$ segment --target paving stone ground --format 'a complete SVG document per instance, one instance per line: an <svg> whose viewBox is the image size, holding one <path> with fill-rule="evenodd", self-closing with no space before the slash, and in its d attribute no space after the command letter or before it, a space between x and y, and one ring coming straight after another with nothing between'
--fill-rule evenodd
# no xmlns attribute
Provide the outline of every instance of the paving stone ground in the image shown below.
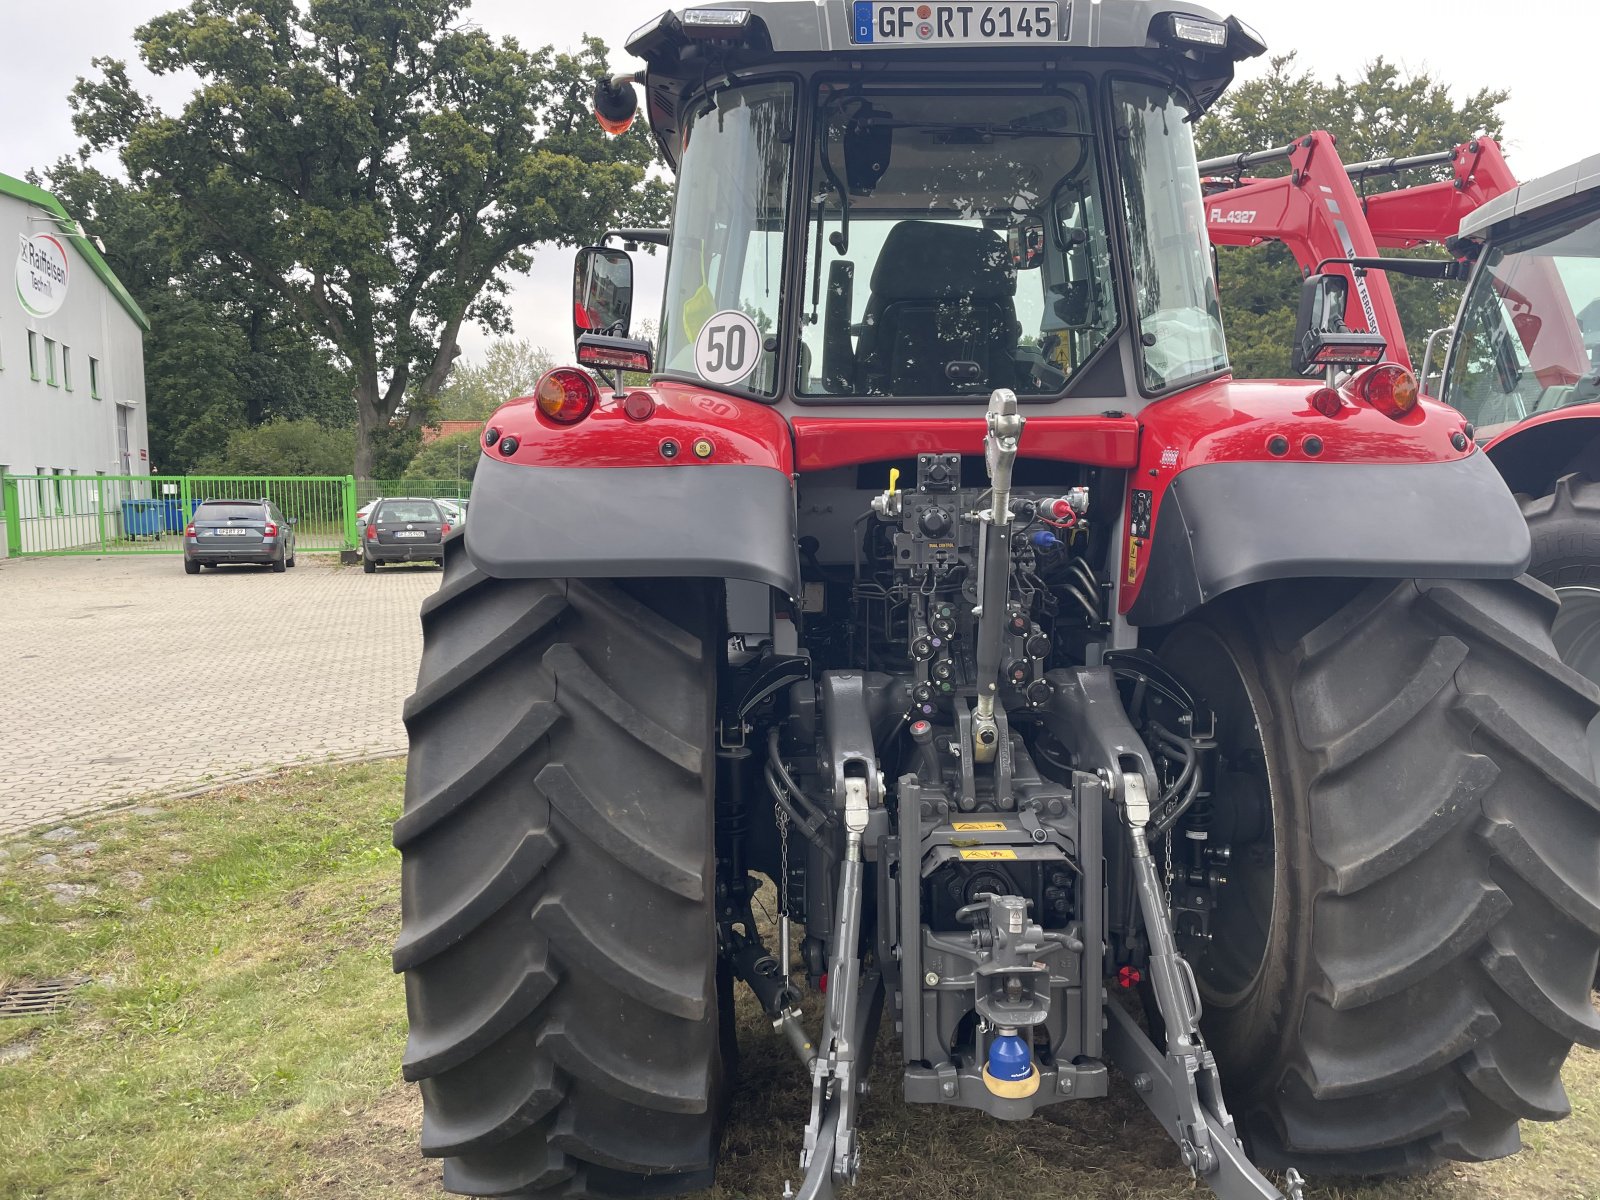
<svg viewBox="0 0 1600 1200"><path fill-rule="evenodd" d="M168 793L283 764L404 750L401 705L415 684L421 642L418 612L423 599L437 588L442 572L430 566L389 566L370 576L325 556L302 555L296 568L282 574L244 566L185 575L179 558L169 556L0 560L0 835L58 821L147 794Z"/></svg>

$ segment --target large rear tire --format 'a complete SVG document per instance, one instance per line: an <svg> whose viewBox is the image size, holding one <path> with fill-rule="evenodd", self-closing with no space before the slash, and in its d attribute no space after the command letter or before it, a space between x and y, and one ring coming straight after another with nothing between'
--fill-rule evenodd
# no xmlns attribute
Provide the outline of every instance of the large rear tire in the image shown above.
<svg viewBox="0 0 1600 1200"><path fill-rule="evenodd" d="M1600 683L1600 484L1572 473L1560 479L1549 494L1537 498L1519 496L1532 540L1532 556L1529 573L1556 591L1563 604L1551 632L1555 648L1565 662L1594 682ZM1591 727L1591 747L1600 763L1600 721Z"/></svg>
<svg viewBox="0 0 1600 1200"><path fill-rule="evenodd" d="M1410 1173L1448 1159L1489 1160L1519 1149L1518 1119L1558 1119L1569 1111L1559 1072L1573 1042L1600 1046L1600 1019L1588 999L1600 945L1600 791L1593 781L1584 732L1600 706L1600 691L1556 659L1548 633L1557 604L1544 586L1523 581L1298 582L1230 595L1167 636L1162 658L1218 709L1219 752L1212 836L1236 843L1207 951L1193 955L1206 1005L1205 1027L1233 1106L1259 1160L1329 1174Z"/></svg>
<svg viewBox="0 0 1600 1200"><path fill-rule="evenodd" d="M467 1194L547 1197L676 1194L709 1186L719 1145L722 1083L713 902L712 735L716 644L707 589L691 581L498 580L478 572L455 537L446 542L446 579L423 607L424 649L418 688L405 709L411 745L405 808L393 839L402 852L402 930L393 961L405 973L410 1028L403 1073L422 1085L424 1154L445 1158L445 1186Z"/></svg>

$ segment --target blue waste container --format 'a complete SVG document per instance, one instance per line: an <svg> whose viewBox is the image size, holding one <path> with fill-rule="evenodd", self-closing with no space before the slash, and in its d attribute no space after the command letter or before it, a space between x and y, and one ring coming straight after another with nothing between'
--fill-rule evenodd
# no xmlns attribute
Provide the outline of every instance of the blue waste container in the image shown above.
<svg viewBox="0 0 1600 1200"><path fill-rule="evenodd" d="M160 501L165 511L165 528L167 532L177 533L182 531L185 525L185 521L180 499L176 497L167 497Z"/></svg>
<svg viewBox="0 0 1600 1200"><path fill-rule="evenodd" d="M163 502L155 499L127 499L122 501L123 532L125 537L131 539L143 536L158 537L163 531Z"/></svg>

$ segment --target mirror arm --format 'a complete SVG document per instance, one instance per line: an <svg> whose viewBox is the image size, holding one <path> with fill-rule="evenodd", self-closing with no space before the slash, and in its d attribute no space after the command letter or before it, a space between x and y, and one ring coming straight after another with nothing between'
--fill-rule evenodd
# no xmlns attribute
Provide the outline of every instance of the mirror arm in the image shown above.
<svg viewBox="0 0 1600 1200"><path fill-rule="evenodd" d="M1467 273L1466 264L1453 260L1406 259L1368 256L1358 257L1332 257L1321 260L1311 274L1322 274L1328 265L1346 265L1357 271L1374 270L1383 270L1414 277L1441 280L1453 280L1465 278Z"/></svg>

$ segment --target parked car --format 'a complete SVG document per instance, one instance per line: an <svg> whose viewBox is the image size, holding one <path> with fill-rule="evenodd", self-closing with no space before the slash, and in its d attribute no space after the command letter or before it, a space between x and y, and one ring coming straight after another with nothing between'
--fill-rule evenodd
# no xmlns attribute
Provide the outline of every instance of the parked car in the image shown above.
<svg viewBox="0 0 1600 1200"><path fill-rule="evenodd" d="M277 573L295 565L295 520L284 516L270 500L206 500L197 507L184 532L184 567L187 574L198 574L202 567L236 563L270 565Z"/></svg>
<svg viewBox="0 0 1600 1200"><path fill-rule="evenodd" d="M362 534L362 559L364 572L372 573L381 562L443 561L443 539L452 526L438 502L425 498L390 498L377 501L367 515Z"/></svg>

